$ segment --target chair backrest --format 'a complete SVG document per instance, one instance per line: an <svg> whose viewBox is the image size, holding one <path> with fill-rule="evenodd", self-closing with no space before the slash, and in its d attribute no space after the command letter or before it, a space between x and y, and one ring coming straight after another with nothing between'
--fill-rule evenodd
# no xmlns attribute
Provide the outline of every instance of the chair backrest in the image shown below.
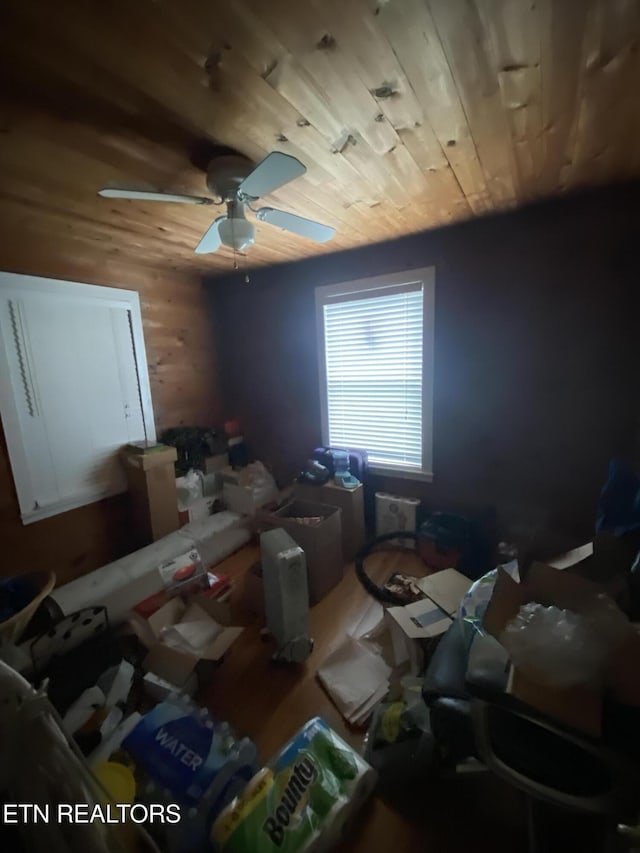
<svg viewBox="0 0 640 853"><path fill-rule="evenodd" d="M471 702L471 712L478 755L489 769L530 796L563 807L593 814L607 815L618 820L635 820L640 796L640 774L638 766L596 742L564 729L515 707L474 698Z"/></svg>

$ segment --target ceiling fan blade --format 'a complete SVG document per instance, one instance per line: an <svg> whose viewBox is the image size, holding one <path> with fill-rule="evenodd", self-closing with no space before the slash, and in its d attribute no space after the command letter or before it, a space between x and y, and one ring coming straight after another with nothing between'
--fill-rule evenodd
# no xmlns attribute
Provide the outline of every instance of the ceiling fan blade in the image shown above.
<svg viewBox="0 0 640 853"><path fill-rule="evenodd" d="M280 228L321 243L331 240L335 234L335 228L283 211L267 207L263 207L258 210L256 214L259 220L276 226Z"/></svg>
<svg viewBox="0 0 640 853"><path fill-rule="evenodd" d="M216 252L221 247L221 241L219 231L219 224L227 218L223 216L215 220L203 236L194 251L198 254L203 254Z"/></svg>
<svg viewBox="0 0 640 853"><path fill-rule="evenodd" d="M296 158L280 152L272 152L244 179L237 189L240 194L250 198L258 198L270 193L305 173L307 168Z"/></svg>
<svg viewBox="0 0 640 853"><path fill-rule="evenodd" d="M97 193L101 196L108 198L116 198L149 201L172 202L190 204L209 205L214 203L212 199L204 197L194 196L179 194L143 191L115 188L104 188Z"/></svg>

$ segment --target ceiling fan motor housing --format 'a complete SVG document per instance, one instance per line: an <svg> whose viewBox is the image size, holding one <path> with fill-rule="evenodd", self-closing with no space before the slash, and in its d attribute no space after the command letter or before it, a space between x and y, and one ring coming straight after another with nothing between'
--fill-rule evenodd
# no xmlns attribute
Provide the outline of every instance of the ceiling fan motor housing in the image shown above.
<svg viewBox="0 0 640 853"><path fill-rule="evenodd" d="M254 169L254 165L249 159L239 155L224 155L213 159L209 164L206 181L208 189L215 195L227 202L234 201L237 197L238 188L241 183Z"/></svg>

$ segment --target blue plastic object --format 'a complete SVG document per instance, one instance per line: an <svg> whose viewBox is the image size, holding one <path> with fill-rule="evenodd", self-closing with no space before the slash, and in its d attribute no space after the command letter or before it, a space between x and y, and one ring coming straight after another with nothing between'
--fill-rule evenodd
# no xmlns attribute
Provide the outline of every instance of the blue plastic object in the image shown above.
<svg viewBox="0 0 640 853"><path fill-rule="evenodd" d="M597 532L608 531L619 537L640 528L640 478L628 463L620 459L612 459L609 464L608 477L599 497L596 518L596 528Z"/></svg>
<svg viewBox="0 0 640 853"><path fill-rule="evenodd" d="M233 776L240 774L247 782L256 770L256 750L252 742L247 739L236 741L228 724L215 721L204 709L199 709L188 700L176 696L158 705L140 721L122 744L125 748L156 783L172 792L176 797L196 803L205 795L210 805L215 807L216 792L223 796Z"/></svg>
<svg viewBox="0 0 640 853"><path fill-rule="evenodd" d="M37 585L29 578L16 577L3 580L0 581L0 622L6 621L29 605L40 591Z"/></svg>

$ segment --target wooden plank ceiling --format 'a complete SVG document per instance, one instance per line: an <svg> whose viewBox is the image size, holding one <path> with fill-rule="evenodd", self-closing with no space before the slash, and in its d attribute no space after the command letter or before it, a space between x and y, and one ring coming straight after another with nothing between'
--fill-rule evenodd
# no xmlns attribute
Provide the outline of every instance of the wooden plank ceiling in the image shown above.
<svg viewBox="0 0 640 853"><path fill-rule="evenodd" d="M242 261L250 266L275 263L391 238L584 186L640 175L640 4L635 0L61 0L7 0L0 29L0 220L0 268L10 269L19 252L65 251L95 259L112 258L207 273L223 273L232 269L229 249L201 257L192 251L212 219L211 208L100 199L95 192L107 184L205 193L204 175L195 165L204 140L233 148L257 162L273 149L293 154L307 164L307 174L269 197L266 202L337 227L337 237L324 247L259 223L256 244Z"/></svg>

